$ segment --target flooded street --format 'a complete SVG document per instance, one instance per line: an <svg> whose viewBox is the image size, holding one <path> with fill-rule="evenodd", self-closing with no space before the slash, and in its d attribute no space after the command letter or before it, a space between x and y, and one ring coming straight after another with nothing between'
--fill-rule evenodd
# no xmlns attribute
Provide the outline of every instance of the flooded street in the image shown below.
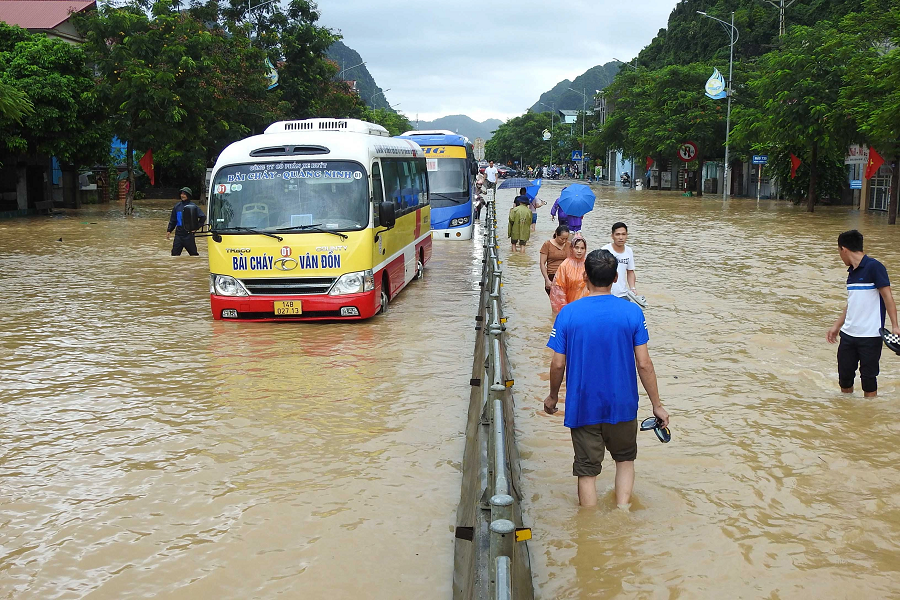
<svg viewBox="0 0 900 600"><path fill-rule="evenodd" d="M0 221L0 299L6 308L0 339L4 361L0 407L0 598L271 598L276 596L316 598L418 598L451 588L453 537L473 345L477 282L471 244L438 244L425 280L412 283L392 304L388 315L356 324L242 323L214 322L210 316L205 242L199 258L171 258L165 228L171 202L139 205L137 218L124 220L118 208L93 208L54 217Z"/></svg>
<svg viewBox="0 0 900 600"><path fill-rule="evenodd" d="M781 202L735 199L724 205L714 198L685 198L678 194L597 188L598 204L583 223L589 251L608 243L611 223L626 221L635 255L638 293L647 295L651 353L659 379L661 397L672 417L672 443L661 445L651 432L640 432L634 507L629 515L614 509L612 468L608 455L597 484L605 499L597 509L578 509L572 466L572 444L559 414L549 417L540 412L548 386L550 312L538 270L538 250L553 228L544 208L526 254L508 258L505 276L511 332L508 342L516 379L518 441L523 460L526 520L536 528L531 549L535 583L539 598L725 598L894 597L900 594L900 450L900 408L898 404L900 356L883 351L878 399L863 399L858 380L854 395L842 397L837 386L836 346L827 345L824 333L844 307L846 270L837 255L836 240L839 232L855 227L864 232L867 253L883 261L895 280L900 279L900 228L887 226L886 214L869 215L821 206L814 215ZM562 185L542 189L542 197L552 202ZM505 216L513 196L501 196L498 213ZM651 415L649 401L642 391L640 417Z"/></svg>
<svg viewBox="0 0 900 600"><path fill-rule="evenodd" d="M40 218L0 221L0 298L5 308L0 344L4 363L0 378L0 598L445 598L451 595L453 528L459 493L481 255L480 237L473 243L437 243L424 281L414 281L390 306L389 314L361 323L318 324L214 322L210 316L205 242L199 258L171 258L164 231L171 203L144 202L133 219L121 218L119 207L91 208ZM835 248L838 232L857 227L866 235L866 250L900 281L900 230L881 216L821 206L814 215L781 202L685 198L676 194L597 187L598 205L583 223L589 251L607 243L610 224L625 220L636 259L637 289L650 302L646 314L661 396L672 417L672 443L663 446L650 432L640 433L634 507L628 515L613 508L611 463L597 481L604 500L597 509L578 509L570 438L560 416L540 412L548 389L550 311L538 268L538 250L553 228L546 206L525 255L509 256L509 245L501 245L523 479L525 521L535 529L529 546L538 598L885 598L900 595L900 376L900 357L884 350L877 399L839 394L835 351L824 335L844 305L846 273ZM514 194L503 189L497 205L502 224ZM550 182L540 194L551 203L563 184ZM640 416L650 416L650 402L642 395Z"/></svg>

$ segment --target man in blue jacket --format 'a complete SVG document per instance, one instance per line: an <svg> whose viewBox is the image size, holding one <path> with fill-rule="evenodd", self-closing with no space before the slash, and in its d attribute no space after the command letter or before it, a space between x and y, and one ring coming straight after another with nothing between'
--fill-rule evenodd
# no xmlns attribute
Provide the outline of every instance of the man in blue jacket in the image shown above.
<svg viewBox="0 0 900 600"><path fill-rule="evenodd" d="M578 495L581 506L593 506L597 504L596 477L600 474L605 450L609 452L616 464L615 491L617 505L625 510L629 508L635 478L634 463L637 453L637 425L638 395L636 369L653 407L653 413L667 428L670 417L660 401L655 371L647 347L649 336L642 310L635 304L611 294L611 286L617 279L618 261L608 250L594 250L585 259L585 277L588 295L563 307L556 319L547 345L554 351L550 369L550 395L544 400L545 412L554 415L564 374L566 382L566 407L564 425L570 428L575 454L572 474L578 477Z"/></svg>
<svg viewBox="0 0 900 600"><path fill-rule="evenodd" d="M170 239L171 234L174 230L175 236L171 252L172 256L180 256L185 248L191 256L199 256L197 249L193 231L189 231L185 226L184 210L197 213L196 228L200 227L204 224L206 217L205 213L191 200L192 190L186 186L180 189L180 201L173 207L167 229L166 240Z"/></svg>

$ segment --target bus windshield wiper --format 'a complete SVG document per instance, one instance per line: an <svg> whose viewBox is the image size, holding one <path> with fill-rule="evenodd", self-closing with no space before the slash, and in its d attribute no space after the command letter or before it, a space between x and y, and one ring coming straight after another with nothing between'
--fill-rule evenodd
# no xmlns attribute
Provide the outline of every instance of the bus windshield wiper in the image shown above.
<svg viewBox="0 0 900 600"><path fill-rule="evenodd" d="M213 230L212 233L217 233L229 231L243 231L271 237L275 238L279 241L283 241L283 237L279 236L275 234L253 228L247 227L227 227L222 229Z"/></svg>
<svg viewBox="0 0 900 600"><path fill-rule="evenodd" d="M348 239L348 236L342 233L335 231L321 228L322 223L318 224L301 225L276 229L276 231L307 231L332 234L338 236L343 240Z"/></svg>

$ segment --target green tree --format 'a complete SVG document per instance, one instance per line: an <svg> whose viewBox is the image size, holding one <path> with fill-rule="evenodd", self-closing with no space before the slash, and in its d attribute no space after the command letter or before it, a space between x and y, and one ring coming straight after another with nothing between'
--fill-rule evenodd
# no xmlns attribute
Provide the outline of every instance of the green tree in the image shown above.
<svg viewBox="0 0 900 600"><path fill-rule="evenodd" d="M268 95L264 69L265 54L262 49L251 47L246 36L233 35L214 22L202 21L179 9L176 1L160 0L153 3L149 15L138 3L116 8L106 4L76 21L86 39L85 47L98 73L98 92L109 109L109 118L117 135L127 144L126 161L129 186L125 209L126 214L132 214L135 183L133 151L154 148L155 162L162 164L181 164L198 179L203 168L225 144L272 120L277 111L277 95Z"/></svg>
<svg viewBox="0 0 900 600"><path fill-rule="evenodd" d="M405 115L385 109L375 109L365 108L363 113L360 118L369 122L381 125L387 129L392 136L396 136L413 129L412 125Z"/></svg>
<svg viewBox="0 0 900 600"><path fill-rule="evenodd" d="M28 97L24 92L17 89L10 84L6 84L0 83L0 127L4 122L9 123L14 122L20 124L23 118L34 113L34 108Z"/></svg>
<svg viewBox="0 0 900 600"><path fill-rule="evenodd" d="M758 75L748 83L750 90L759 100L759 109L736 113L735 135L760 149L768 148L777 154L795 153L808 168L807 210L812 213L818 196L836 191L823 186L832 178L820 179L822 165L836 164L842 158L854 131L852 123L838 101L849 61L858 43L851 36L836 29L827 21L812 27L793 27L786 33L778 49L763 56L760 61Z"/></svg>
<svg viewBox="0 0 900 600"><path fill-rule="evenodd" d="M93 78L81 48L41 35L33 35L20 28L0 23L0 146L14 153L47 155L54 156L65 162L92 162L108 151L109 132L103 125L105 120L102 108L96 97Z"/></svg>
<svg viewBox="0 0 900 600"><path fill-rule="evenodd" d="M680 146L690 140L697 145L699 154L694 164L701 172L706 159L724 155L724 146L726 110L722 102L705 97L704 86L713 69L708 65L695 63L687 65L674 65L651 71L644 69L620 73L613 85L606 90L606 95L613 108L609 114L605 126L588 138L587 145L593 155L605 155L606 149L617 149L627 156L638 157L649 156L657 160L663 157L675 157ZM697 177L697 193L702 195L702 180Z"/></svg>
<svg viewBox="0 0 900 600"><path fill-rule="evenodd" d="M849 16L842 24L842 28L857 34L863 46L854 56L845 77L845 84L840 93L841 104L859 126L858 141L867 142L889 161L893 159L895 165L892 174L889 224L896 224L897 207L900 202L900 126L900 0L867 0L861 13Z"/></svg>
<svg viewBox="0 0 900 600"><path fill-rule="evenodd" d="M550 141L544 141L542 131L551 129L551 113L542 113L528 112L523 115L509 119L497 129L486 143L485 154L488 159L504 164L516 161L522 161L522 165L550 164L550 144L558 143L558 138ZM554 159L559 157L558 151L554 150ZM557 134L558 126L553 126L554 134Z"/></svg>

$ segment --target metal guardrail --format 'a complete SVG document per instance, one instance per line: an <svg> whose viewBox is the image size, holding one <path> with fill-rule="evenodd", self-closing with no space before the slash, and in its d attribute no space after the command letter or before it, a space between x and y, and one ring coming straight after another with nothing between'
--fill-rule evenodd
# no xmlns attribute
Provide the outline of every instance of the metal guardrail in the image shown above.
<svg viewBox="0 0 900 600"><path fill-rule="evenodd" d="M493 193L488 193L486 217L483 222L484 248L479 314L476 318L480 335L477 339L472 384L480 389L474 392L470 404L470 424L467 430L467 441L467 452L464 458L464 483L458 518L456 563L454 573L454 597L459 598L489 598L512 600L514 593L517 598L533 598L529 555L524 540L530 539L530 529L515 525L521 522L520 494L518 490L517 454L512 436L512 381L505 347L506 319L502 311L502 272L497 233L497 216ZM460 547L460 540L471 541L471 546ZM466 474L477 468L478 476Z"/></svg>

